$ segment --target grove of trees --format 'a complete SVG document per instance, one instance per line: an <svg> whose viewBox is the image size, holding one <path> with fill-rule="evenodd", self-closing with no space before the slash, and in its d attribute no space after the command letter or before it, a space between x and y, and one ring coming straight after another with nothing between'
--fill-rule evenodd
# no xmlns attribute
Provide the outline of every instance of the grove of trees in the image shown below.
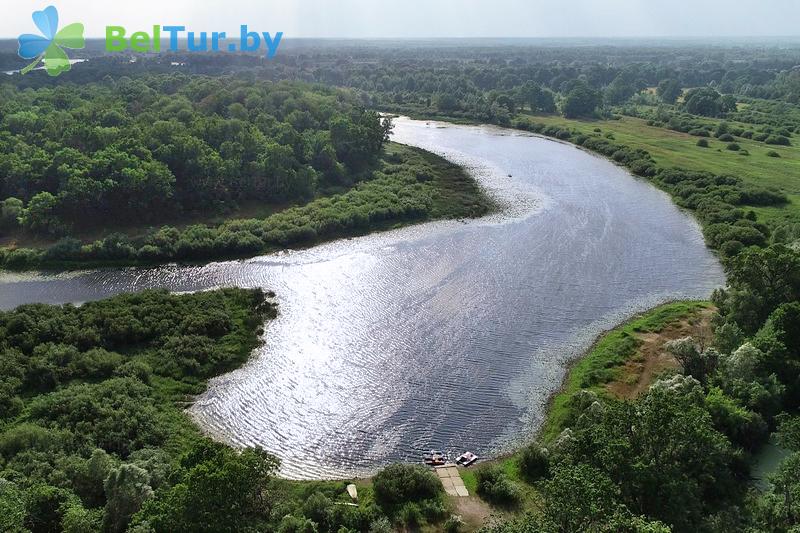
<svg viewBox="0 0 800 533"><path fill-rule="evenodd" d="M390 122L363 108L353 96L343 91L294 83L255 83L227 78L190 77L178 75L112 79L79 86L62 86L25 91L4 84L0 90L0 198L3 207L0 231L13 229L16 221L27 231L54 236L105 226L120 227L180 219L182 215L200 214L209 217L232 209L242 202L289 203L313 199L320 190L353 185L377 160L389 134Z"/></svg>

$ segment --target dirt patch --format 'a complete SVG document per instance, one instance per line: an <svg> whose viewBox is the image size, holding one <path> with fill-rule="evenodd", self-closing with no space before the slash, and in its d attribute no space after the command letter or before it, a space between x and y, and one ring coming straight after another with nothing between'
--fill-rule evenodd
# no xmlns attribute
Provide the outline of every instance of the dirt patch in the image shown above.
<svg viewBox="0 0 800 533"><path fill-rule="evenodd" d="M453 505L454 514L459 515L463 521L465 526L464 530L470 532L479 530L485 525L494 522L492 508L485 502L475 495L471 495L467 497L451 497L451 501Z"/></svg>
<svg viewBox="0 0 800 533"><path fill-rule="evenodd" d="M712 339L711 318L717 310L712 307L701 310L693 316L670 325L656 333L639 333L635 335L641 342L636 353L623 367L619 378L607 384L607 390L617 397L627 399L633 399L648 389L651 383L665 370L677 368L678 364L674 357L664 349L664 344L671 340L691 336L703 347L707 346Z"/></svg>

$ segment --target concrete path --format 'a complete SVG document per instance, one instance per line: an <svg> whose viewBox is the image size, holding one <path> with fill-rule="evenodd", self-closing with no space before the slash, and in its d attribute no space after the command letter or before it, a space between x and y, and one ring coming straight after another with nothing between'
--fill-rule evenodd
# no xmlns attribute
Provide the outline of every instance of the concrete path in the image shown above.
<svg viewBox="0 0 800 533"><path fill-rule="evenodd" d="M456 466L454 465L445 465L443 466L435 467L435 471L441 482L447 494L452 496L467 497L469 494L460 475Z"/></svg>

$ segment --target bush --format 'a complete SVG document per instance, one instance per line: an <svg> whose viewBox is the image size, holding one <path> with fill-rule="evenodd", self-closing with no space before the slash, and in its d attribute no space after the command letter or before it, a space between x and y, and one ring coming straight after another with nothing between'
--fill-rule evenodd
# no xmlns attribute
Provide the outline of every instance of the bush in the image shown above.
<svg viewBox="0 0 800 533"><path fill-rule="evenodd" d="M735 143L731 143L726 146L727 151L728 150L733 151L738 151L741 149L739 144Z"/></svg>
<svg viewBox="0 0 800 533"><path fill-rule="evenodd" d="M707 139L703 138L700 138L696 143L696 144L698 147L702 147L706 148L709 147L709 143Z"/></svg>
<svg viewBox="0 0 800 533"><path fill-rule="evenodd" d="M735 140L733 136L729 133L725 133L717 137L720 141L727 142L732 142Z"/></svg>
<svg viewBox="0 0 800 533"><path fill-rule="evenodd" d="M445 522L443 528L446 533L460 533L464 528L464 523L460 516L453 515Z"/></svg>
<svg viewBox="0 0 800 533"><path fill-rule="evenodd" d="M477 483L477 491L479 495L487 501L494 504L504 506L514 506L518 504L520 500L520 495L518 489L511 480L510 481L500 466L488 466L480 469L476 471Z"/></svg>
<svg viewBox="0 0 800 533"><path fill-rule="evenodd" d="M785 136L781 135L770 135L764 140L765 144L773 145L777 145L788 146L791 144L789 139Z"/></svg>
<svg viewBox="0 0 800 533"><path fill-rule="evenodd" d="M693 136L704 137L710 137L710 133L707 130L703 129L693 129L688 132L688 133Z"/></svg>
<svg viewBox="0 0 800 533"><path fill-rule="evenodd" d="M394 464L387 467L377 474L372 482L376 501L383 506L401 505L407 502L416 502L439 497L443 490L441 483L435 474L430 470L420 465L402 464Z"/></svg>
<svg viewBox="0 0 800 533"><path fill-rule="evenodd" d="M418 506L413 503L407 503L399 510L398 517L399 521L408 529L415 530L423 523L423 516Z"/></svg>
<svg viewBox="0 0 800 533"><path fill-rule="evenodd" d="M7 230L17 228L19 225L19 217L21 217L23 213L24 207L23 201L14 197L10 197L0 201L0 230Z"/></svg>
<svg viewBox="0 0 800 533"><path fill-rule="evenodd" d="M744 247L743 243L739 241L735 240L724 241L720 247L720 251L723 255L727 257L731 257L738 254Z"/></svg>
<svg viewBox="0 0 800 533"><path fill-rule="evenodd" d="M634 174L642 176L651 177L657 174L658 169L655 164L651 161L642 159L638 159L628 163L628 167Z"/></svg>
<svg viewBox="0 0 800 533"><path fill-rule="evenodd" d="M519 461L520 469L525 478L532 482L537 481L548 476L549 472L549 460L546 451L536 443L533 443L521 450Z"/></svg>
<svg viewBox="0 0 800 533"><path fill-rule="evenodd" d="M779 153L773 150L771 150L766 153L766 155L769 157L775 158L779 158L781 157Z"/></svg>

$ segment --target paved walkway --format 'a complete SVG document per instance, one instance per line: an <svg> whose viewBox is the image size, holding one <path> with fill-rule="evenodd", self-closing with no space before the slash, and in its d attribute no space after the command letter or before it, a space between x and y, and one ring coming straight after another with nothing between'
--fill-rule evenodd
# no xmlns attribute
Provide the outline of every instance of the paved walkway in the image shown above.
<svg viewBox="0 0 800 533"><path fill-rule="evenodd" d="M436 473L440 480L447 494L452 496L467 497L469 494L460 475L456 466L454 465L444 465L435 468Z"/></svg>

